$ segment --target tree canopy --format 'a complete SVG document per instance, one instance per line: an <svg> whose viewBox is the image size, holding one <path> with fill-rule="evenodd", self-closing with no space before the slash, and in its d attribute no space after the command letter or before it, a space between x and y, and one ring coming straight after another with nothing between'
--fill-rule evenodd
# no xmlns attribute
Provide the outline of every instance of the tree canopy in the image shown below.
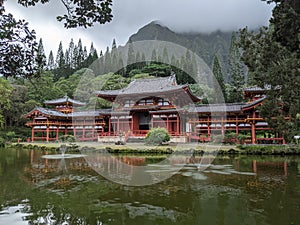
<svg viewBox="0 0 300 225"><path fill-rule="evenodd" d="M292 137L299 128L299 122L296 115L300 112L300 46L300 13L299 1L289 0L270 0L269 3L274 2L276 3L270 23L269 27L263 27L257 32L251 32L246 28L240 31L240 45L243 50L242 59L248 67L249 73L250 84L256 85L261 87L267 89L267 98L261 108L261 112L271 126L279 133L285 133L287 139ZM291 120L286 120L283 116L289 116Z"/></svg>
<svg viewBox="0 0 300 225"><path fill-rule="evenodd" d="M113 16L112 15L112 10L111 8L112 4L112 0L86 0L82 1L74 0L61 0L61 2L64 6L67 12L63 15L57 16L57 20L64 22L64 26L67 28L85 27L85 28L93 26L96 23L104 24L111 21ZM18 0L18 3L26 7L34 6L38 3L46 4L50 2L50 0Z"/></svg>
<svg viewBox="0 0 300 225"><path fill-rule="evenodd" d="M0 0L0 75L7 77L18 77L29 78L39 76L41 70L45 65L43 54L42 43L37 44L35 31L29 29L28 23L24 20L16 20L12 14L5 12L4 4L5 0ZM83 1L73 0L61 0L67 11L67 13L57 17L57 20L64 22L64 26L67 28L83 27L85 28L93 26L96 22L102 24L112 21L112 12L111 8L112 4L112 0L87 0ZM18 3L26 7L34 6L38 3L45 4L50 2L50 0L18 0Z"/></svg>

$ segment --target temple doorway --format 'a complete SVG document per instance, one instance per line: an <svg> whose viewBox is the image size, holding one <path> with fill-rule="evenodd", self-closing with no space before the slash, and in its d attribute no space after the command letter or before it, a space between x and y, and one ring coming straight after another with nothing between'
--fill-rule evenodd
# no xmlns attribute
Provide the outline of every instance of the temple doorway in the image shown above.
<svg viewBox="0 0 300 225"><path fill-rule="evenodd" d="M149 113L147 112L141 112L143 113L138 113L139 121L139 130L150 130L150 126L151 118Z"/></svg>

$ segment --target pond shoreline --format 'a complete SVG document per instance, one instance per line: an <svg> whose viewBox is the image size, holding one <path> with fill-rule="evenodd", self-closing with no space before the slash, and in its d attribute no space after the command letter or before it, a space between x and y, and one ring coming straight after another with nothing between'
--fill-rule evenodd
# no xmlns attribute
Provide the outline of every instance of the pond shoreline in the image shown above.
<svg viewBox="0 0 300 225"><path fill-rule="evenodd" d="M146 145L142 143L129 143L125 145L116 145L112 143L84 142L75 142L73 143L65 143L68 147L68 152L79 152L82 150L96 151L100 152L115 153L133 153L144 154L148 153L155 154L189 154L202 155L204 154L235 155L300 155L300 145L231 145L203 144L199 143L175 144L161 145L157 146L151 145ZM22 143L12 143L7 145L7 147L11 146L24 148L28 149L45 150L57 152L63 143L46 143L42 142L36 143L29 143L26 142Z"/></svg>

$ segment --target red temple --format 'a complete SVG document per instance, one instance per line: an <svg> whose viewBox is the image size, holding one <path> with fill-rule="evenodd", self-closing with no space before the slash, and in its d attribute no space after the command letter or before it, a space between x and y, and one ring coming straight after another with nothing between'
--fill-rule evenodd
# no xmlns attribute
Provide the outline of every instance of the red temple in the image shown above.
<svg viewBox="0 0 300 225"><path fill-rule="evenodd" d="M122 137L125 141L129 138L137 138L145 137L147 133L151 128L160 127L165 127L171 136L171 141L176 142L185 142L196 141L207 142L212 141L214 135L218 134L225 135L226 133L243 134L249 136L244 142L253 144L258 143L285 143L283 137L276 136L266 122L260 115L258 108L263 102L266 97L264 90L256 87L250 88L244 90L244 96L250 100L246 103L222 104L194 105L202 100L193 94L187 85L177 85L175 75L170 77L147 79L134 80L125 88L117 90L96 91L96 95L113 103L113 108L108 110L82 111L74 111L73 107L79 107L85 104L66 97L60 99L44 102L50 106L55 106L53 109L37 107L27 114L26 117L32 119L26 125L32 128L32 134L31 141L39 140L46 141L51 141L58 140L60 135L70 134L75 136L77 140L84 141L92 141L97 140L103 142L115 142Z"/></svg>

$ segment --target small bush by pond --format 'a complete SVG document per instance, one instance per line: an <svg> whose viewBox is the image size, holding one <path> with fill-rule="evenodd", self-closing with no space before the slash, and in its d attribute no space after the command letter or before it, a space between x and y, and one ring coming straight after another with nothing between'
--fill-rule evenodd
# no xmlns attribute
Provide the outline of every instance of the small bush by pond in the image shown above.
<svg viewBox="0 0 300 225"><path fill-rule="evenodd" d="M168 132L165 128L152 128L148 133L145 139L146 140L146 144L161 145L162 143L170 141L170 136Z"/></svg>

